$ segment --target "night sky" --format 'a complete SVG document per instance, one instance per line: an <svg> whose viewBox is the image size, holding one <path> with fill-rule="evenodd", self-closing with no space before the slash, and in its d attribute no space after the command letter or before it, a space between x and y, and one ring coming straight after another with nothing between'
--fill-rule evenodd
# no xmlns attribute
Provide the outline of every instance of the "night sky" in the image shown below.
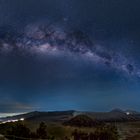
<svg viewBox="0 0 140 140"><path fill-rule="evenodd" d="M115 108L127 109L131 109L140 111L140 52L140 0L55 0L0 0L0 113L12 113L25 112L37 110L42 111L65 110L96 111L108 111Z"/></svg>

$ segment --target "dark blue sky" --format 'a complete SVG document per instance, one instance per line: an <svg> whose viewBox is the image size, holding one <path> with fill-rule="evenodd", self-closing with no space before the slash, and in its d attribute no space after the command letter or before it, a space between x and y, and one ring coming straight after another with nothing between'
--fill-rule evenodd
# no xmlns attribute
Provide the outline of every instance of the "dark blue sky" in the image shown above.
<svg viewBox="0 0 140 140"><path fill-rule="evenodd" d="M0 112L23 112L35 110L69 110L69 109L93 111L107 111L116 108L140 110L139 97L140 99L140 54L140 17L139 0L55 0L4 0L0 0L0 95L1 99L0 104Z"/></svg>

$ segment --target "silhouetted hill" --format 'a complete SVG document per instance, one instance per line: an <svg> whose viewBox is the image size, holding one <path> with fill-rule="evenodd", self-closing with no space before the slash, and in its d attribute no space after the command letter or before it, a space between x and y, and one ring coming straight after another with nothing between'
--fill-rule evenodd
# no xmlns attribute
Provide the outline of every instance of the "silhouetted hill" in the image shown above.
<svg viewBox="0 0 140 140"><path fill-rule="evenodd" d="M118 108L112 110L109 112L116 113L124 113L126 112Z"/></svg>
<svg viewBox="0 0 140 140"><path fill-rule="evenodd" d="M3 121L19 119L24 118L26 120L31 121L35 121L42 122L40 121L53 122L66 122L70 120L73 122L79 122L79 119L83 120L83 122L89 121L89 123L91 118L94 123L95 123L95 119L98 123L100 121L109 122L113 122L136 121L140 121L140 113L135 111L129 110L124 111L119 109L115 109L109 112L83 112L71 110L69 111L62 111L44 112L40 112L36 111L23 114L10 117L2 118L0 119Z"/></svg>
<svg viewBox="0 0 140 140"><path fill-rule="evenodd" d="M98 122L95 120L94 120L90 117L86 115L78 115L74 117L68 121L64 122L64 125L74 126L83 127L91 127L96 125L100 123Z"/></svg>
<svg viewBox="0 0 140 140"><path fill-rule="evenodd" d="M121 122L128 121L136 121L140 120L140 113L135 111L130 110L132 111L130 111L126 110L128 111L124 111L120 109L115 109L109 112L96 112L98 113L94 112L88 112L87 115L88 115L95 118L95 119L99 121L112 122L119 122L123 121Z"/></svg>
<svg viewBox="0 0 140 140"><path fill-rule="evenodd" d="M58 122L56 121L62 122L66 120L67 120L71 119L74 115L73 116L74 112L75 111L71 110L69 111L61 111L45 112L39 112L37 111L31 112L24 114L14 116L3 118L1 118L3 121L12 120L24 118L25 120L34 121L40 121L38 122L45 121L49 121Z"/></svg>

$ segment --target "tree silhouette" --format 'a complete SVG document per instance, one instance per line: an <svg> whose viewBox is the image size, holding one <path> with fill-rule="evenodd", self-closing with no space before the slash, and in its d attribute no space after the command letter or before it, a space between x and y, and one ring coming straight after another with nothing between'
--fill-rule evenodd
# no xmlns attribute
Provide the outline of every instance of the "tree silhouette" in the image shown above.
<svg viewBox="0 0 140 140"><path fill-rule="evenodd" d="M31 138L30 137L30 133L31 133L29 128L28 128L23 124L19 122L15 124L13 124L13 125L11 129L12 130L7 131L8 136L9 135L13 135L17 137ZM17 139L19 140L19 138Z"/></svg>
<svg viewBox="0 0 140 140"><path fill-rule="evenodd" d="M47 127L45 123L43 122L41 122L39 127L36 131L37 137L42 139L46 139L48 135L47 134Z"/></svg>

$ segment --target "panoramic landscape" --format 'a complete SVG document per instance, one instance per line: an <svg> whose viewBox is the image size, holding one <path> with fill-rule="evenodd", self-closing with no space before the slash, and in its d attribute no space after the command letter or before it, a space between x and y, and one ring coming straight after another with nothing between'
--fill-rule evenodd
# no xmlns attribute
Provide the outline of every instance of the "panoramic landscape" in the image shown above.
<svg viewBox="0 0 140 140"><path fill-rule="evenodd" d="M0 0L0 100L0 140L140 140L140 48L140 0L45 0Z"/></svg>
<svg viewBox="0 0 140 140"><path fill-rule="evenodd" d="M7 138L8 139L20 140L25 139L29 139L40 140L44 139L49 140L138 140L140 136L140 113L135 111L124 111L119 109L115 109L109 112L83 112L71 110L67 111L40 112L39 111L29 112L29 113L12 116L1 118L0 128L1 136L2 140Z"/></svg>

